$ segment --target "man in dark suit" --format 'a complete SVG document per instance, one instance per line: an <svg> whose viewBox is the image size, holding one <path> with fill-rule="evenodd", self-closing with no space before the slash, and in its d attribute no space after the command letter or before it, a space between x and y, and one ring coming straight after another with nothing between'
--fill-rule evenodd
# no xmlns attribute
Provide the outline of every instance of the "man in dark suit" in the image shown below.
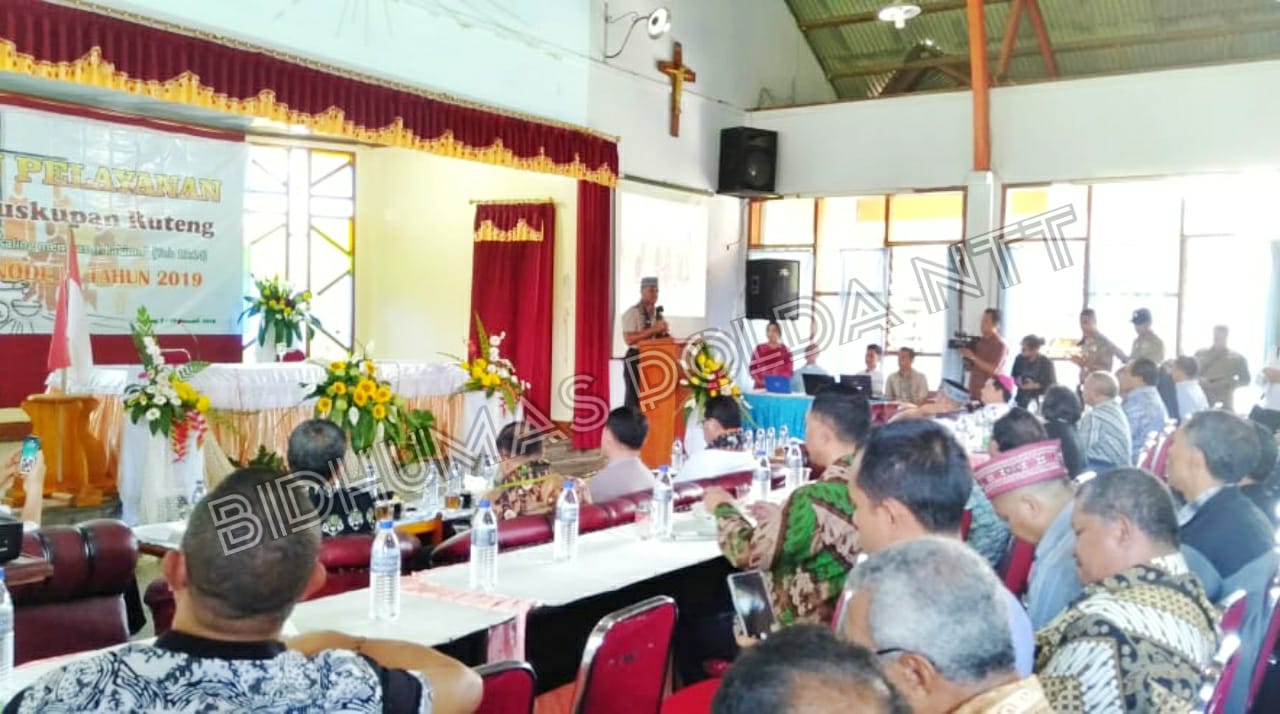
<svg viewBox="0 0 1280 714"><path fill-rule="evenodd" d="M1253 428L1243 419L1228 412L1215 410L1197 413L1176 431L1169 457L1169 483L1187 502L1178 512L1181 542L1194 548L1206 556L1225 580L1273 547L1275 536L1269 519L1238 488L1239 481L1251 472L1259 459L1259 448Z"/></svg>

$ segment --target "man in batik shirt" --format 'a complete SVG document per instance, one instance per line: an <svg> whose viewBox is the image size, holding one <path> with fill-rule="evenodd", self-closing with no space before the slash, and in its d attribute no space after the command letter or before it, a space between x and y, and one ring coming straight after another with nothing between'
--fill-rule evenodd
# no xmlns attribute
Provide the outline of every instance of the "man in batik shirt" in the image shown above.
<svg viewBox="0 0 1280 714"><path fill-rule="evenodd" d="M799 486L781 506L759 502L745 509L721 488L708 488L704 500L707 510L716 516L721 551L736 568L762 570L770 576L773 610L782 626L798 623L829 623L840 591L859 551L848 484L854 460L870 429L870 409L866 398L847 386L831 385L818 392L806 417L806 444L811 464L826 467L820 480Z"/></svg>
<svg viewBox="0 0 1280 714"><path fill-rule="evenodd" d="M486 496L499 520L506 520L522 515L546 513L554 509L566 479L552 472L550 463L543 459L543 434L538 434L524 422L515 422L504 427L495 440L500 460L500 476L495 486ZM574 485L580 503L591 503L589 490L581 480L576 480Z"/></svg>
<svg viewBox="0 0 1280 714"><path fill-rule="evenodd" d="M1079 712L1184 712L1192 710L1217 646L1217 613L1178 549L1178 527L1172 498L1165 486L1143 470L1125 468L1108 472L1085 483L1077 495L1072 520L1080 578L1086 585L1083 597L1037 634L1037 672L1054 710L1060 714Z"/></svg>

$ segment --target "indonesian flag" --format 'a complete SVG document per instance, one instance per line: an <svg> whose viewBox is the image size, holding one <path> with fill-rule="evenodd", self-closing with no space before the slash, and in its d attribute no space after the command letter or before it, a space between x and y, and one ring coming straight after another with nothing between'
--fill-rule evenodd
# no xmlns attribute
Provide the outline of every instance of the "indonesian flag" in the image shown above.
<svg viewBox="0 0 1280 714"><path fill-rule="evenodd" d="M78 385L88 379L93 363L89 329L75 244L73 235L69 240L65 276L59 291L52 341L48 358L48 368L51 373L66 368L68 381Z"/></svg>

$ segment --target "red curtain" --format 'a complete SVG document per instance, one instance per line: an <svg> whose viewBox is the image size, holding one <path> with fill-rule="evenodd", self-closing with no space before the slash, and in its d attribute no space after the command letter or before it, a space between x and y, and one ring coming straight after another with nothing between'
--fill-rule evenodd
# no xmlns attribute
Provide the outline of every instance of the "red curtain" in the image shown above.
<svg viewBox="0 0 1280 714"><path fill-rule="evenodd" d="M546 419L550 419L552 298L555 218L554 203L491 203L478 205L476 210L471 305L472 314L479 316L491 337L505 331L506 337L501 346L502 354L513 363L518 377L531 383L525 399ZM471 339L477 338L473 319Z"/></svg>
<svg viewBox="0 0 1280 714"><path fill-rule="evenodd" d="M611 347L611 298L612 188L579 180L578 187L578 214L576 344L575 372L576 376L572 444L575 449L593 449L599 446L602 427L610 405L609 362Z"/></svg>
<svg viewBox="0 0 1280 714"><path fill-rule="evenodd" d="M615 139L577 128L495 111L376 79L283 56L168 31L98 13L32 0L0 0L0 70L46 79L101 87L222 112L298 123L322 132L380 144L427 150L436 153L613 185L619 167Z"/></svg>

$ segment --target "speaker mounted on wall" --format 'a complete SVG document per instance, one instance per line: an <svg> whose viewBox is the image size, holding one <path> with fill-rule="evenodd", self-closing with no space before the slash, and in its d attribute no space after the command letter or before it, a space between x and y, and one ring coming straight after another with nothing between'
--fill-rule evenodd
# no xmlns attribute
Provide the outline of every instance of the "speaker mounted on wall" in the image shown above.
<svg viewBox="0 0 1280 714"><path fill-rule="evenodd" d="M718 193L745 198L775 196L777 145L777 132L746 127L732 127L721 130Z"/></svg>
<svg viewBox="0 0 1280 714"><path fill-rule="evenodd" d="M800 293L800 262L795 260L763 259L754 259L747 262L746 296L746 315L748 319L774 320L779 319L795 319L795 315L779 314L776 309L795 305Z"/></svg>

